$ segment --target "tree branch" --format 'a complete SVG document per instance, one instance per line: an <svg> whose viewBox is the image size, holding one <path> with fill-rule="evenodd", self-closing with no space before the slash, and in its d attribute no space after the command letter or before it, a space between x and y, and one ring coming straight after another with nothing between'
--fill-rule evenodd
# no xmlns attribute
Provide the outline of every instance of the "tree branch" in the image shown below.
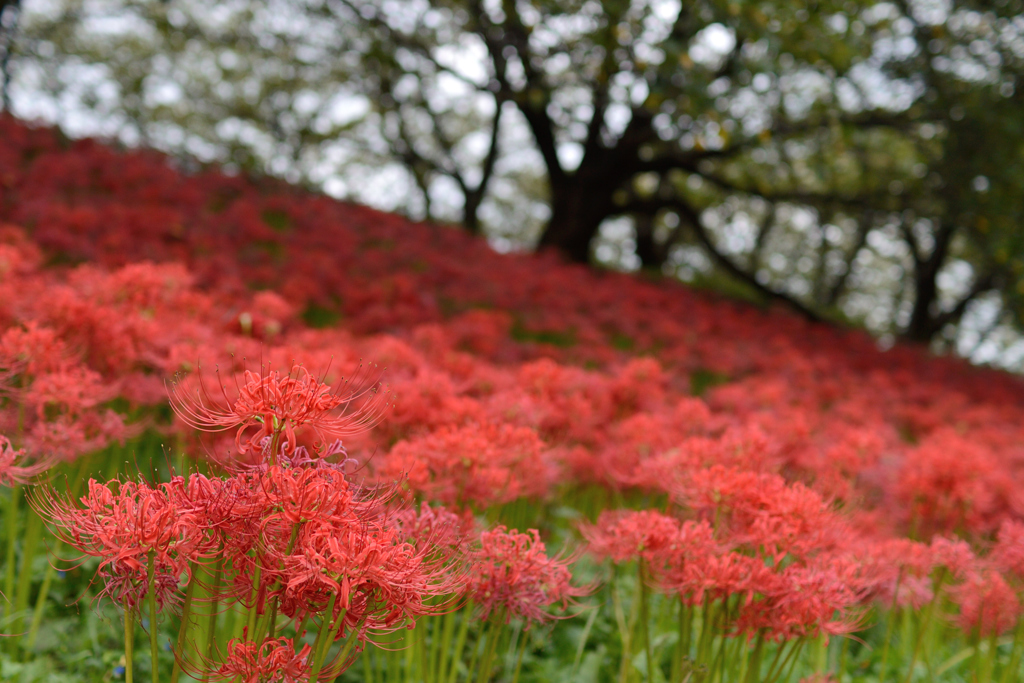
<svg viewBox="0 0 1024 683"><path fill-rule="evenodd" d="M846 267L832 287L826 300L826 305L834 307L845 288L852 270L852 263L865 245L873 223L873 212L867 211L863 220L858 222L857 234L853 247L845 256Z"/></svg>
<svg viewBox="0 0 1024 683"><path fill-rule="evenodd" d="M942 328L948 324L959 322L965 312L968 305L980 295L995 288L996 277L994 272L990 271L976 281L969 292L958 302L954 308L937 316L933 322L933 328L934 332L939 332Z"/></svg>
<svg viewBox="0 0 1024 683"><path fill-rule="evenodd" d="M558 159L554 128L546 109L550 96L541 77L530 64L527 33L514 2L504 1L503 8L507 18L505 25L499 26L492 24L480 0L473 0L470 4L470 9L480 26L479 36L484 41L495 67L496 76L500 88L510 99L514 99L526 119L543 158L550 181L554 183L563 181L566 175ZM516 92L508 81L506 76L508 59L504 51L506 47L512 48L523 67L527 84L524 92Z"/></svg>
<svg viewBox="0 0 1024 683"><path fill-rule="evenodd" d="M729 257L719 251L700 219L698 212L687 203L677 198L657 199L632 202L619 208L620 213L648 213L667 209L675 212L691 226L697 239L710 255L717 265L737 279L748 285L766 298L783 304L811 322L822 322L821 317L801 302L787 294L768 288L757 280L755 276L734 263Z"/></svg>

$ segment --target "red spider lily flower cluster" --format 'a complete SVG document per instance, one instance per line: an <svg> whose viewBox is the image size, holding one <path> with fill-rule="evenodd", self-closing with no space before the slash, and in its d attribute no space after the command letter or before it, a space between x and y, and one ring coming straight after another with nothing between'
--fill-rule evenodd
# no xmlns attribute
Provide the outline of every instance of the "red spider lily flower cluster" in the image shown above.
<svg viewBox="0 0 1024 683"><path fill-rule="evenodd" d="M243 683L306 683L310 672L311 645L306 644L296 653L295 643L285 637L275 640L268 640L260 645L251 642L232 640L228 645L228 654L225 662L216 673L216 680L239 681Z"/></svg>
<svg viewBox="0 0 1024 683"><path fill-rule="evenodd" d="M306 428L314 432L325 445L328 437L337 438L361 433L379 422L388 405L385 394L378 394L376 385L350 387L348 383L343 384L345 393L334 390L300 365L293 365L288 374L270 370L260 374L246 370L237 389L237 398L229 400L225 386L219 386L223 404L217 405L199 380L200 388L193 388L188 380L174 384L172 391L172 408L189 427L203 431L217 431L237 428L235 442L239 454L265 451L275 455L279 445L285 454L296 449L296 430ZM246 434L253 427L257 428L255 433Z"/></svg>
<svg viewBox="0 0 1024 683"><path fill-rule="evenodd" d="M384 480L403 480L408 489L422 499L460 508L470 504L479 509L510 502L523 497L539 498L547 493L554 479L554 467L543 443L534 431L529 428L490 424L485 425L474 424L459 428L442 428L429 435L396 444L377 468L377 476Z"/></svg>
<svg viewBox="0 0 1024 683"><path fill-rule="evenodd" d="M27 483L49 468L51 463L48 459L42 458L30 463L26 456L24 449L15 449L7 437L0 436L0 484L7 486Z"/></svg>
<svg viewBox="0 0 1024 683"><path fill-rule="evenodd" d="M860 590L863 584L853 559L834 554L832 547L820 548L821 556L810 559L781 550L771 532L755 540L716 519L716 529L706 520L684 520L653 511L616 511L603 513L596 524L581 529L590 542L590 552L618 563L640 560L652 585L667 592L675 594L687 605L735 602L726 631L784 640L853 631L852 610L861 602Z"/></svg>
<svg viewBox="0 0 1024 683"><path fill-rule="evenodd" d="M522 619L529 624L551 619L548 607L559 603L564 610L575 598L590 593L590 587L573 586L571 582L570 560L549 557L536 529L523 533L500 526L480 534L479 547L470 554L467 594L479 607L483 620L494 614L507 621L512 618Z"/></svg>
<svg viewBox="0 0 1024 683"><path fill-rule="evenodd" d="M155 593L156 607L182 603L197 566L216 562L218 572L232 579L206 600L243 606L254 617L244 640L232 642L217 676L242 676L246 680L297 680L304 675L337 676L351 661L339 653L334 661L324 662L334 640L363 643L371 633L386 632L448 607L444 596L454 599L462 586L462 539L450 513L425 507L419 514L393 508L390 489L359 487L347 478L344 464L310 456L305 446L294 446L303 428L321 432L323 425L310 415L324 416L340 404L329 387L306 376L296 385L273 376L270 383L288 399L249 414L272 419L272 429L261 438L278 446L276 458L265 445L263 462L253 467L237 466L223 477L179 476L157 486L131 481L110 486L90 479L87 493L77 502L52 494L39 502L39 510L59 531L60 540L86 557L99 557L100 596L110 597L128 610L139 611L146 596ZM312 656L308 645L298 652L283 640L268 640L278 615L298 626L310 619L321 622L322 639ZM358 416L347 426L335 415L331 427L349 434L359 428ZM250 627L270 621L266 632ZM325 448L317 454L327 456L340 449Z"/></svg>
<svg viewBox="0 0 1024 683"><path fill-rule="evenodd" d="M604 500L637 495L649 509L608 512L598 505L585 532L592 553L619 563L642 561L649 586L694 609L708 602L728 605L727 633L793 640L850 631L865 608L950 611L941 616L972 634L1004 633L1018 619L1024 591L1024 424L1024 382L900 345L883 353L866 334L807 323L781 311L759 311L665 282L580 270L544 256L504 256L455 231L427 229L398 217L215 171L182 176L155 153L121 153L89 140L66 144L54 133L0 116L0 434L0 483L27 483L57 461L72 460L132 436L144 423L193 455L210 454L215 475L179 477L165 484L95 483L78 503L62 498L42 508L70 544L101 560L105 594L131 606L143 599L149 554L153 553L162 604L182 604L189 573L227 566L217 602L243 605L257 625L271 614L325 626L325 640L369 642L375 629L390 630L437 609L443 595L471 596L483 614L537 620L576 595L563 560L548 558L536 534L474 528L473 514L522 499L600 488ZM271 677L313 666L329 648L304 654L267 631L265 644L244 638L223 654L237 662L222 675ZM390 402L376 380L312 374L292 360L300 357L312 368L350 368L365 356L385 365L397 402L380 427L368 432ZM192 372L173 388L174 423L152 408L165 402L164 378ZM198 359L222 368L215 383L202 379Z"/></svg>
<svg viewBox="0 0 1024 683"><path fill-rule="evenodd" d="M138 609L148 590L148 563L153 556L158 601L161 606L177 601L180 576L188 573L190 565L210 552L213 546L207 534L197 531L200 525L197 511L182 507L175 492L184 484L178 476L170 483L157 486L131 481L114 483L116 490L94 480L88 481L88 493L80 498L81 507L56 495L39 501L39 511L55 525L62 541L86 556L100 558L98 576L105 584L100 592L129 609Z"/></svg>

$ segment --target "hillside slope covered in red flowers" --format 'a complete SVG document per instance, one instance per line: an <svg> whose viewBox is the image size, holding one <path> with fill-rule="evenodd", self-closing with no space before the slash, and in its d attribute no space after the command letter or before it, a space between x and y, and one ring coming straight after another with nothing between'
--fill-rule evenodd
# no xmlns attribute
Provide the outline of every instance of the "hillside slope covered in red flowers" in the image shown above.
<svg viewBox="0 0 1024 683"><path fill-rule="evenodd" d="M1024 581L1024 384L1019 378L901 346L882 352L866 333L812 324L780 310L762 311L673 283L565 265L547 256L502 255L459 231L417 223L287 186L209 171L181 174L156 152L118 151L92 140L68 141L53 131L0 118L0 363L9 392L0 415L0 432L11 437L0 457L0 477L16 491L54 467L74 467L89 453L117 451L89 464L89 472L118 472L118 444L156 434L212 467L258 466L263 439L297 468L299 447L347 470L362 485L397 487L396 500L442 506L463 521L476 580L438 579L427 598L458 592L482 620L540 621L550 605L602 590L604 573L631 567L633 618L608 616L608 648L588 640L595 617L567 656L574 670L590 657L613 672L596 680L651 680L653 666L679 680L691 665L712 680L782 680L782 674L843 672L847 656L878 676L925 661L932 676L944 650L935 633L950 627L972 651L942 672L973 665L994 680L1019 669L1024 640L1018 627ZM352 399L368 431L315 419L248 422L192 401L201 380L241 401L248 385L304 378L307 367L320 383L386 384L392 406ZM373 651L373 631L418 618L442 620L423 629L423 648L439 648L456 624L420 605L356 624L324 617L325 639L302 651L298 624L291 643L223 640L224 672L248 657L261 666L275 657L306 673L340 675L353 653ZM10 647L38 650L34 633L48 613L49 578L27 576L42 543L14 532L20 518L74 526L73 497L36 515L14 493L7 507L7 621L29 637ZM524 530L535 525L547 540L575 537L592 562L608 559L619 569L590 568L586 588L536 558L541 539L493 526L498 521ZM146 596L144 552L134 565L108 565L103 594L134 610ZM486 571L511 557L544 568L548 589L497 588ZM215 554L210 544L198 555L171 561L162 608L181 604L177 581ZM899 618L902 638L894 650L829 644L827 636L860 632L887 644ZM544 681L543 645L532 644L523 676ZM447 654L426 654L419 681L444 672ZM466 636L484 662L497 630ZM273 560L287 567L299 534ZM171 389L176 418L168 413L166 381L186 377ZM327 657L335 627L339 643L336 663ZM70 548L82 540L66 528L61 537ZM282 575L267 590L300 579ZM251 606L255 627L264 613Z"/></svg>

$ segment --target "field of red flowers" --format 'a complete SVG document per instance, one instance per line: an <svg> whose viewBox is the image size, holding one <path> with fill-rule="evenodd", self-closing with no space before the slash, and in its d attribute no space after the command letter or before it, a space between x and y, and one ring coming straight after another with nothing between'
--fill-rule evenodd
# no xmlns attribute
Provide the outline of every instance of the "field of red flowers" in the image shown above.
<svg viewBox="0 0 1024 683"><path fill-rule="evenodd" d="M274 182L178 169L156 152L124 152L3 117L0 121L0 557L0 678L23 681L345 681L447 683L505 681L773 683L777 681L1017 681L1024 671L1024 384L1019 378L899 346L884 352L864 333L811 324L779 310L763 311L666 281L568 266L545 256L499 254L457 230L419 224Z"/></svg>

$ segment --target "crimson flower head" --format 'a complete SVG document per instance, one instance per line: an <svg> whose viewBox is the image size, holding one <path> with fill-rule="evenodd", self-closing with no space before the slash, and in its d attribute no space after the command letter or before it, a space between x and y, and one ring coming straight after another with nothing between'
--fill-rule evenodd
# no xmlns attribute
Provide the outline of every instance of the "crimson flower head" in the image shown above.
<svg viewBox="0 0 1024 683"><path fill-rule="evenodd" d="M321 612L332 594L337 596L336 612L344 611L345 624L363 637L368 630L379 631L392 629L410 619L438 612L441 607L431 604L430 599L451 594L458 586L449 561L452 552L437 553L430 544L419 547L404 540L405 534L397 527L366 520L348 519L305 523L291 552L281 558L280 580L285 614L301 618L301 614Z"/></svg>
<svg viewBox="0 0 1024 683"><path fill-rule="evenodd" d="M219 680L236 681L243 683L306 683L310 672L310 655L313 649L307 643L296 654L294 641L286 638L267 639L261 644L234 639L229 642L227 659L218 671L216 675Z"/></svg>
<svg viewBox="0 0 1024 683"><path fill-rule="evenodd" d="M33 464L28 464L25 459L26 455L24 449L15 449L7 437L0 435L0 484L10 486L16 483L22 484L27 483L39 474L47 470L52 464L52 459L45 458L36 460Z"/></svg>
<svg viewBox="0 0 1024 683"><path fill-rule="evenodd" d="M80 498L81 507L55 494L37 501L38 512L57 527L58 538L67 545L80 551L83 557L99 557L98 575L106 583L100 594L111 597L127 608L137 608L147 591L148 561L152 553L158 590L157 597L161 605L176 600L179 579L188 569L188 564L208 553L208 537L201 531L203 527L193 511L179 506L169 492L180 485L179 476L173 482L154 487L144 482L121 482L115 490L94 480L88 481L88 493Z"/></svg>
<svg viewBox="0 0 1024 683"><path fill-rule="evenodd" d="M995 634L1000 635L1012 630L1021 616L1022 608L1017 592L1011 587L1000 573L992 570L970 572L964 582L954 587L951 592L953 598L959 605L958 625L967 633L973 633L985 637Z"/></svg>
<svg viewBox="0 0 1024 683"><path fill-rule="evenodd" d="M660 552L668 548L673 548L680 529L678 520L654 510L642 511L606 511L602 512L596 525L586 525L580 530L589 542L589 551L599 558L609 558L618 563L640 558L649 562Z"/></svg>
<svg viewBox="0 0 1024 683"><path fill-rule="evenodd" d="M432 434L397 443L376 472L381 480L402 480L409 490L424 499L459 508L471 504L483 507L510 502L521 497L541 497L549 490L553 475L545 445L532 429L494 424L473 424L461 427L442 427Z"/></svg>
<svg viewBox="0 0 1024 683"><path fill-rule="evenodd" d="M855 564L840 557L832 557L817 566L792 565L780 571L766 571L761 573L757 581L756 599L749 600L741 607L736 626L740 632L749 634L762 633L765 637L779 642L801 638L847 634L858 629L860 622L855 610L860 603Z"/></svg>
<svg viewBox="0 0 1024 683"><path fill-rule="evenodd" d="M552 617L545 609L559 602L564 609L573 598L589 593L590 587L572 586L569 566L571 559L548 557L537 531L531 528L526 534L499 526L481 534L479 548L471 554L467 590L469 596L481 609L481 618L486 619L493 613L503 615L506 622L517 616L528 623L542 622Z"/></svg>
<svg viewBox="0 0 1024 683"><path fill-rule="evenodd" d="M993 565L1017 582L1024 582L1024 523L1006 519L1002 524L998 533L996 543L989 558Z"/></svg>
<svg viewBox="0 0 1024 683"><path fill-rule="evenodd" d="M268 451L276 459L278 448L287 455L296 449L296 429L305 428L312 430L324 445L328 439L358 434L376 425L389 405L390 394L378 391L379 383L361 375L333 389L302 366L295 364L288 373L267 370L262 372L244 371L232 398L224 384L220 383L220 396L215 398L207 390L200 373L198 377L199 388L194 388L188 378L173 384L170 393L172 408L183 421L193 428L204 431L220 431L236 429L236 446L240 453Z"/></svg>

